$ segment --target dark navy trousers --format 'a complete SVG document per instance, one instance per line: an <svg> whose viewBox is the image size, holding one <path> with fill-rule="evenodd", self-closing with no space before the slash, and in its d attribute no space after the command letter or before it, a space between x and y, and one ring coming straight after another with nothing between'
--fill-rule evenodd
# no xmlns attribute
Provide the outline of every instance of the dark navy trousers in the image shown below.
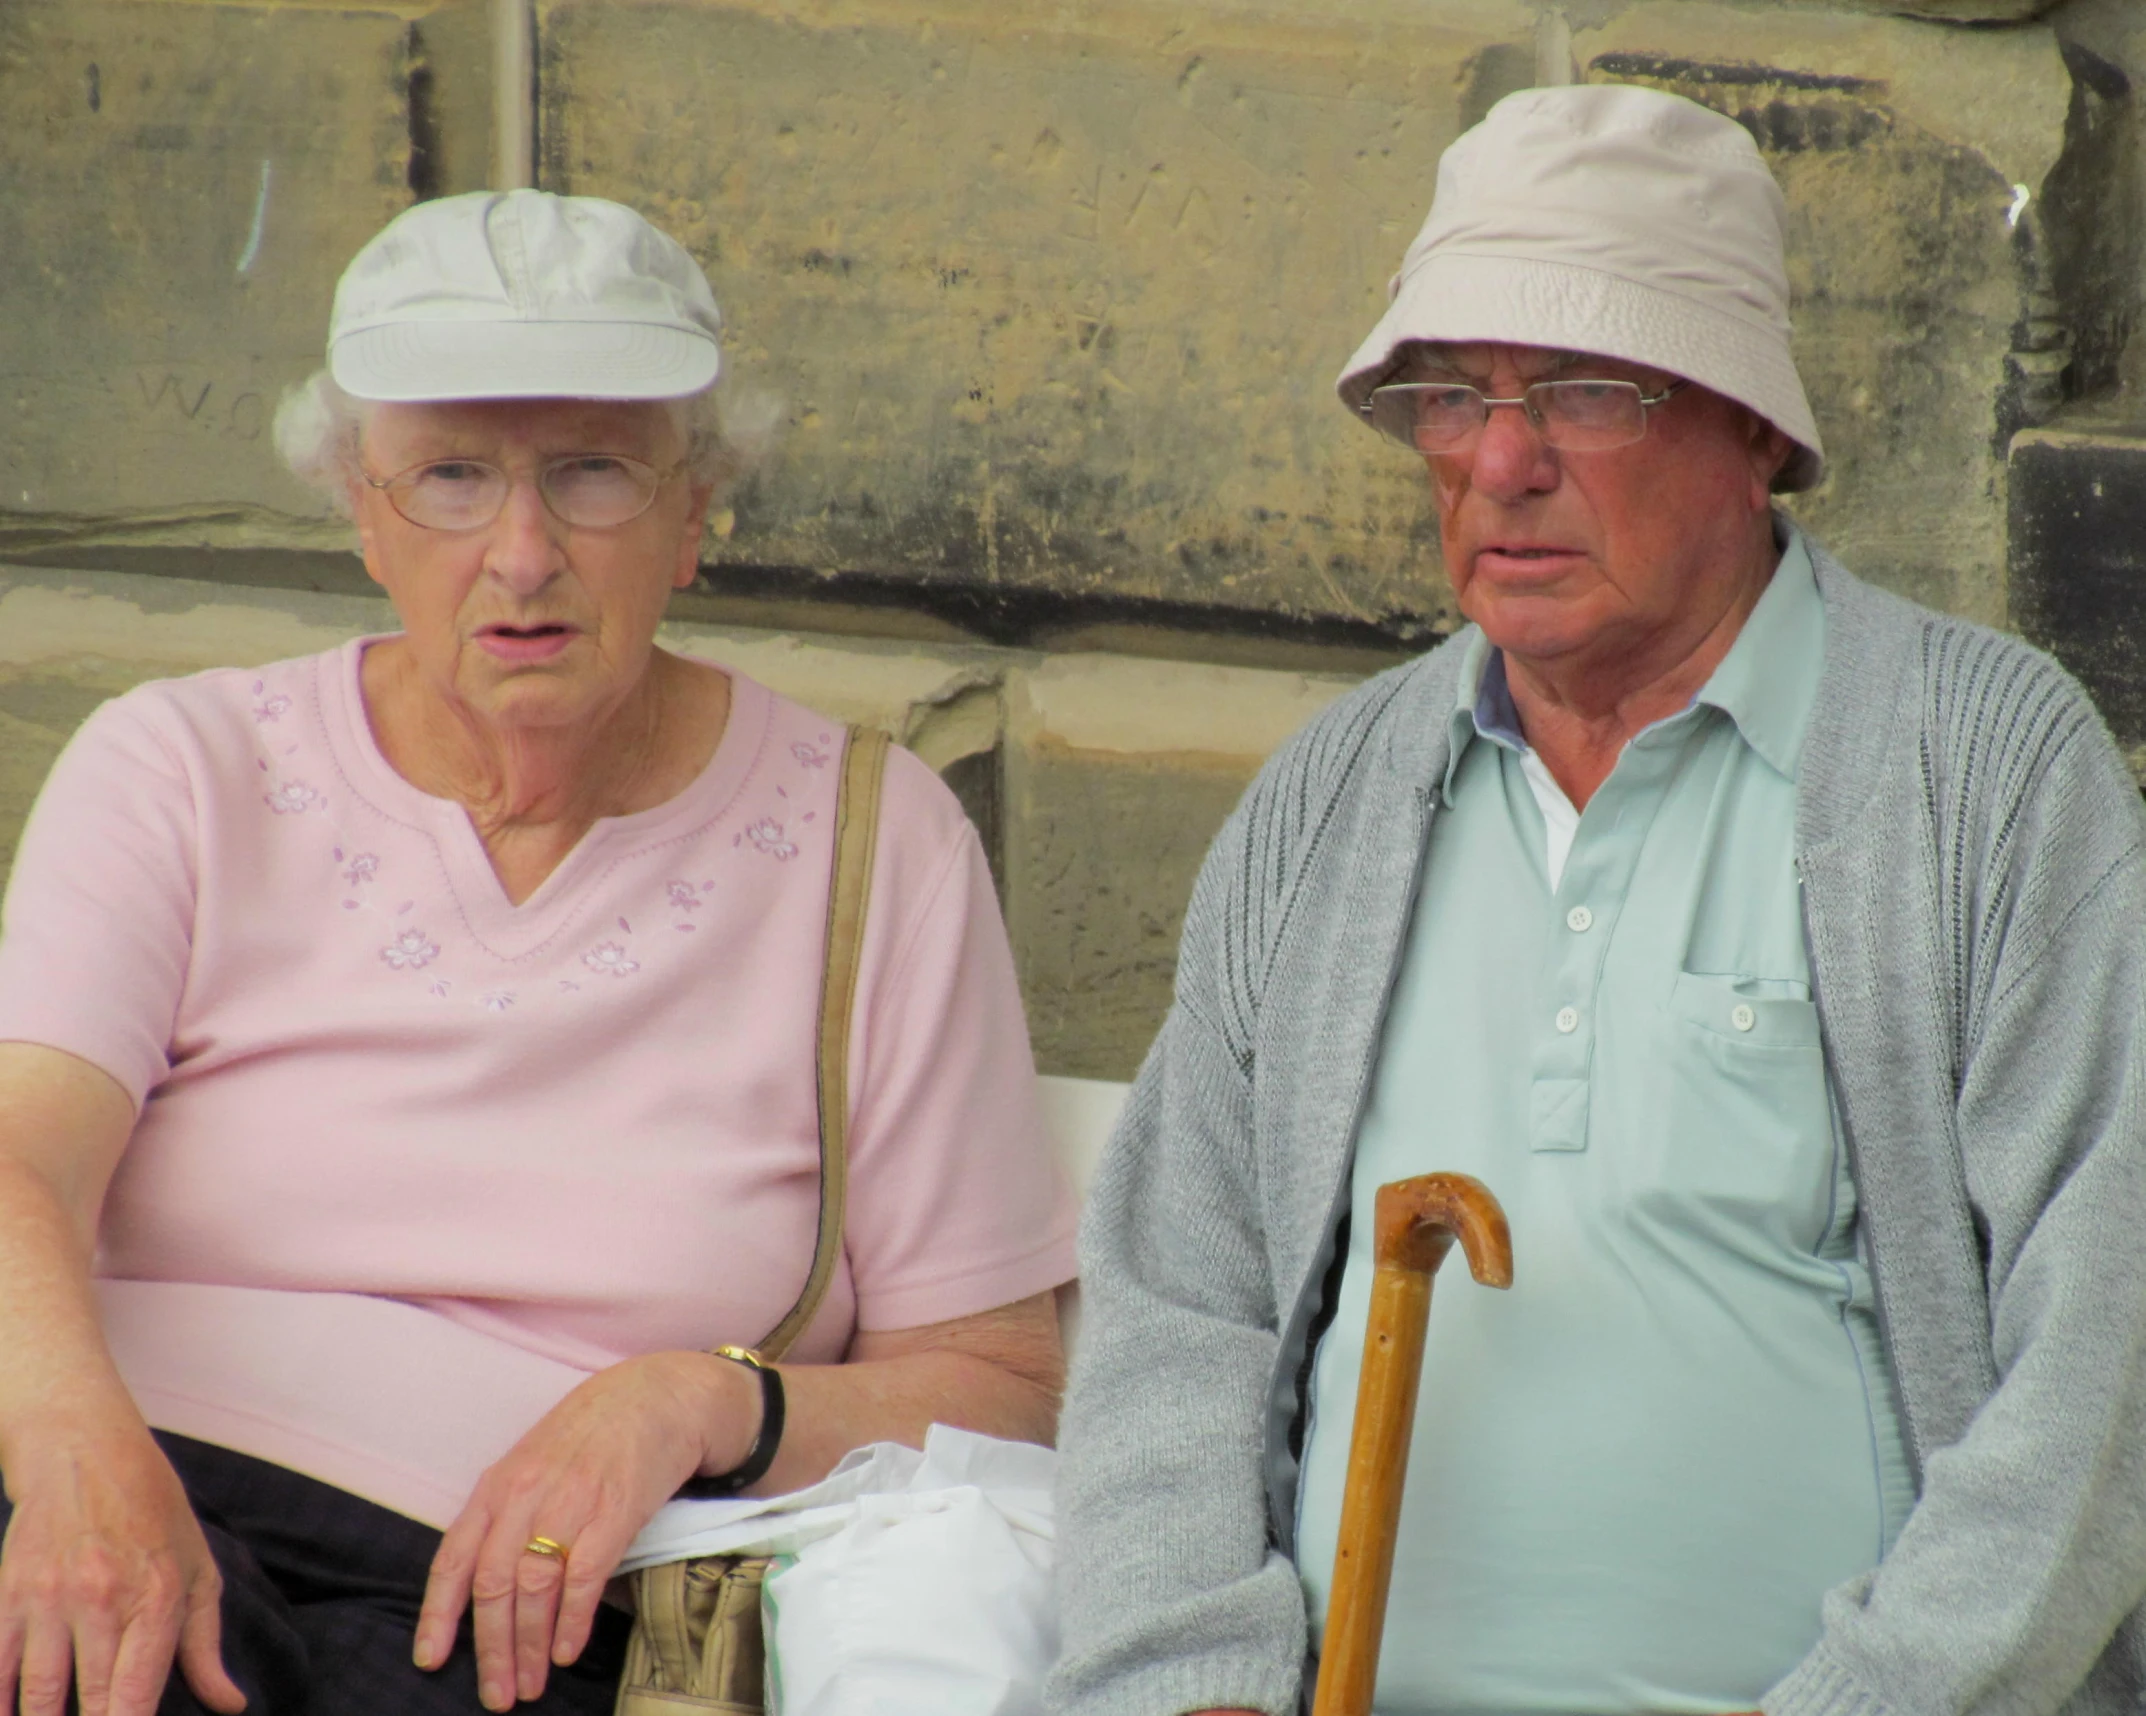
<svg viewBox="0 0 2146 1716"><path fill-rule="evenodd" d="M223 1575L222 1648L225 1666L248 1697L248 1716L470 1716L481 1711L468 1618L449 1661L437 1672L420 1671L411 1661L416 1620L439 1531L284 1467L161 1430L155 1436L180 1476ZM606 1605L580 1661L567 1669L552 1667L543 1698L515 1707L536 1716L611 1716L631 1619ZM175 1671L159 1706L158 1716L208 1716ZM0 1530L9 1516L0 1498Z"/></svg>

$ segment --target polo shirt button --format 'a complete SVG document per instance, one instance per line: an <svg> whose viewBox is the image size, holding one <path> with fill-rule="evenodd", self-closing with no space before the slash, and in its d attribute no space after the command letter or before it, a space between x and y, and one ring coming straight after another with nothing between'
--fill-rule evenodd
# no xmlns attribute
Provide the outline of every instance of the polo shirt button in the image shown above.
<svg viewBox="0 0 2146 1716"><path fill-rule="evenodd" d="M1731 1023L1738 1032L1749 1032L1755 1028L1756 1016L1753 1008L1747 1004L1740 1003L1733 1008L1731 1015Z"/></svg>
<svg viewBox="0 0 2146 1716"><path fill-rule="evenodd" d="M1573 1007L1567 1006L1560 1009L1555 1018L1555 1026L1560 1033L1569 1034L1576 1030L1579 1020L1578 1012Z"/></svg>
<svg viewBox="0 0 2146 1716"><path fill-rule="evenodd" d="M1566 921L1569 929L1576 933L1584 933L1592 927L1593 915L1590 909L1584 905L1576 905L1567 912Z"/></svg>

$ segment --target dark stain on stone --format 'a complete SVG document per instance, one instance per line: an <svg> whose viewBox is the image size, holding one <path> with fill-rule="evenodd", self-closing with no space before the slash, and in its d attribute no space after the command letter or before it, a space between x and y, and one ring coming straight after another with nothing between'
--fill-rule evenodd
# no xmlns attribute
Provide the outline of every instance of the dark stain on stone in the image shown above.
<svg viewBox="0 0 2146 1716"><path fill-rule="evenodd" d="M579 94L574 77L577 48L576 31L583 23L573 8L565 8L538 32L532 70L536 111L536 136L533 144L535 184L558 194L572 194L577 181L572 146L572 126L579 112ZM585 170L589 164L584 160L578 164Z"/></svg>
<svg viewBox="0 0 2146 1716"><path fill-rule="evenodd" d="M2146 742L2146 620L2138 594L2146 584L2146 438L2112 435L2057 444L2031 438L2012 449L2008 490L2010 579L2015 622L2030 639L2049 649L2085 684L2119 741L2131 746Z"/></svg>
<svg viewBox="0 0 2146 1716"><path fill-rule="evenodd" d="M2062 58L2073 79L2102 100L2111 102L2120 101L2132 93L2132 80L2121 67L2077 42L2061 42L2060 49Z"/></svg>
<svg viewBox="0 0 2146 1716"><path fill-rule="evenodd" d="M95 114L101 110L101 73L97 63L91 61L86 68L86 84L87 104L90 111Z"/></svg>
<svg viewBox="0 0 2146 1716"><path fill-rule="evenodd" d="M440 195L440 128L435 103L434 75L419 25L412 24L406 38L408 68L404 82L408 144L406 183L414 201L430 200Z"/></svg>
<svg viewBox="0 0 2146 1716"><path fill-rule="evenodd" d="M1387 611L1372 619L1306 614L1280 608L1033 586L990 585L941 577L919 578L912 570L847 570L831 573L812 567L727 562L703 567L701 590L736 600L827 605L927 614L984 642L1010 647L1046 647L1052 638L1099 627L1144 628L1175 636L1262 640L1283 649L1333 652L1332 667L1367 672L1406 658L1445 636L1428 614Z"/></svg>
<svg viewBox="0 0 2146 1716"><path fill-rule="evenodd" d="M2037 224L2039 273L2053 301L2054 319L2072 345L2066 395L2079 397L2111 392L2119 386L2121 356L2146 312L2146 234L2138 220L2111 218L2111 211L2146 206L2146 165L2133 143L2140 97L2120 67L2072 43L2062 56L2073 81L2060 154L2020 227ZM2043 349L2029 328L2014 349Z"/></svg>
<svg viewBox="0 0 2146 1716"><path fill-rule="evenodd" d="M834 273L847 277L854 266L852 258L831 253L815 246L805 251L800 259L802 266L809 272Z"/></svg>
<svg viewBox="0 0 2146 1716"><path fill-rule="evenodd" d="M1759 107L1743 106L1730 115L1751 134L1761 149L1769 153L1836 152L1859 147L1886 136L1892 129L1892 118L1884 109L1864 105L1823 102L1807 103L1777 99Z"/></svg>
<svg viewBox="0 0 2146 1716"><path fill-rule="evenodd" d="M1859 94L1883 90L1879 81L1846 75L1806 73L1757 63L1707 62L1635 52L1611 52L1591 60L1589 69L1615 79L1705 84L1729 87L1763 85L1799 91Z"/></svg>
<svg viewBox="0 0 2146 1716"><path fill-rule="evenodd" d="M1869 99L1885 87L1874 80L1808 73L1757 64L1718 64L1642 54L1618 53L1599 56L1591 69L1627 81L1673 90L1738 121L1769 154L1832 153L1859 148L1888 136L1895 126L1891 112Z"/></svg>

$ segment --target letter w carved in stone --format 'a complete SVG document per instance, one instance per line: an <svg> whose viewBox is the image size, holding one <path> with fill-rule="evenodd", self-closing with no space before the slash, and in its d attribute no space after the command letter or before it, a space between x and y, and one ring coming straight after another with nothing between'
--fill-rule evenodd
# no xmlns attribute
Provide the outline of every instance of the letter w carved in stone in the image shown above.
<svg viewBox="0 0 2146 1716"><path fill-rule="evenodd" d="M189 404L184 384L174 373L166 372L152 393L149 374L138 371L137 380L146 409L155 411L167 397L172 399L181 415L190 420L197 418L213 386L212 382L205 382Z"/></svg>

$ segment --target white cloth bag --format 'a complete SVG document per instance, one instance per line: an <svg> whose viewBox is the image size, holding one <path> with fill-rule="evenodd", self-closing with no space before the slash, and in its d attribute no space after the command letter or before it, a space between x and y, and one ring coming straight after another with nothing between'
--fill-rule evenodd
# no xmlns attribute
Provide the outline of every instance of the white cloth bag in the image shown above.
<svg viewBox="0 0 2146 1716"><path fill-rule="evenodd" d="M1058 1648L1052 1581L1055 1549L1051 1494L1057 1456L1050 1450L933 1425L923 1452L883 1443L850 1455L823 1483L794 1496L741 1502L670 1503L632 1546L625 1568L702 1553L772 1554L778 1558L763 1591L769 1716L1039 1716L1041 1681Z"/></svg>

